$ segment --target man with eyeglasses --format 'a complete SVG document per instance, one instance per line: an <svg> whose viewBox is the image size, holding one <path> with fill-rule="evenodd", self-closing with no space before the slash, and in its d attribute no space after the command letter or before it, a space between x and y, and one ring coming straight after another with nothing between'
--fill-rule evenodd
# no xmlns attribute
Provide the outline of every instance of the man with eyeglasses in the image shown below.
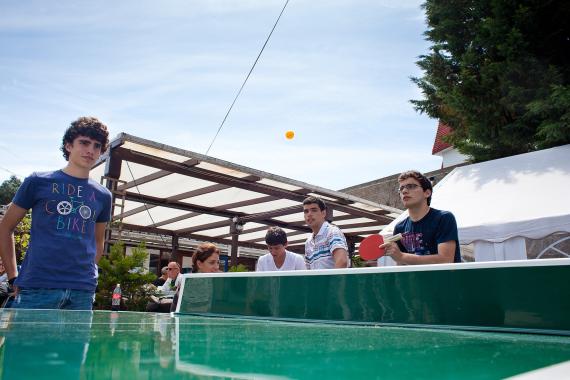
<svg viewBox="0 0 570 380"><path fill-rule="evenodd" d="M399 185L398 190L402 202L409 213L408 217L395 226L394 235L401 233L403 238L399 241L386 243L381 246L385 248L386 254L391 257L400 265L412 265L461 262L457 226L455 218L451 212L439 210L430 207L432 192L432 185L429 179L417 171L407 171L399 175L398 181Z"/></svg>
<svg viewBox="0 0 570 380"><path fill-rule="evenodd" d="M151 297L151 301L147 305L146 310L153 312L170 312L174 297L181 284L182 278L180 271L180 265L176 262L173 261L168 263L166 268L168 276L167 280L165 281L163 285L158 287L159 297Z"/></svg>

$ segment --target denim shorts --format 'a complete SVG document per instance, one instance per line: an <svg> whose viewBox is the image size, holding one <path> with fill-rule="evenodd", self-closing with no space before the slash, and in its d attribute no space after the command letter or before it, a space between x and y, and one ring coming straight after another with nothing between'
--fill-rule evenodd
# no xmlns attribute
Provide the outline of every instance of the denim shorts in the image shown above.
<svg viewBox="0 0 570 380"><path fill-rule="evenodd" d="M66 289L32 288L20 288L17 296L10 306L11 308L30 309L55 309L78 310L92 310L95 294L93 291Z"/></svg>

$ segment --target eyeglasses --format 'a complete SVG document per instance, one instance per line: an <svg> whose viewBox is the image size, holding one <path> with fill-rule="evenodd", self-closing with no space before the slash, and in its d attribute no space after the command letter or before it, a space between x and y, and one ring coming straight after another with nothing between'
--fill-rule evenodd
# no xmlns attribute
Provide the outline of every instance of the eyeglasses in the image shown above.
<svg viewBox="0 0 570 380"><path fill-rule="evenodd" d="M421 185L419 185L414 183L410 183L410 184L403 185L398 188L397 187L397 192L400 193L401 193L405 190L403 189L410 191L415 189Z"/></svg>
<svg viewBox="0 0 570 380"><path fill-rule="evenodd" d="M167 271L176 270L178 270L178 268L167 268Z"/></svg>

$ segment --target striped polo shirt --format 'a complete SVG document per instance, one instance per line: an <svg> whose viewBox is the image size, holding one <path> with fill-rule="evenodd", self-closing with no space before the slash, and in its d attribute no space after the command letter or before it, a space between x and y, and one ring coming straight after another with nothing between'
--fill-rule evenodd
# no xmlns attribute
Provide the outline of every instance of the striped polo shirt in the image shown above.
<svg viewBox="0 0 570 380"><path fill-rule="evenodd" d="M309 269L335 269L335 262L332 252L338 248L342 248L348 251L346 240L340 229L336 226L325 221L321 227L317 235L312 235L308 238L305 244L305 260Z"/></svg>

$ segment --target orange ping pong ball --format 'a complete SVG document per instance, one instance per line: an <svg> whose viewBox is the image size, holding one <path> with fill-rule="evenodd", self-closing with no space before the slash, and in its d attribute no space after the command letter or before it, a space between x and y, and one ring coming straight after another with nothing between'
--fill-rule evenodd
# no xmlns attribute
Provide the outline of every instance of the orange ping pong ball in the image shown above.
<svg viewBox="0 0 570 380"><path fill-rule="evenodd" d="M289 130L287 131L286 131L285 135L286 139L290 140L293 139L295 134L294 131L290 130Z"/></svg>

